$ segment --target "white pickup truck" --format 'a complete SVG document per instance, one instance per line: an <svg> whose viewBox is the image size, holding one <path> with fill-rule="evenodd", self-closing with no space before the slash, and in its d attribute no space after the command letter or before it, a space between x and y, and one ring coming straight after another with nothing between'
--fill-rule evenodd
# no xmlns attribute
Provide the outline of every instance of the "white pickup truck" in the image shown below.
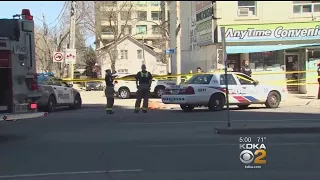
<svg viewBox="0 0 320 180"><path fill-rule="evenodd" d="M127 75L120 75L115 78L125 78L122 80L115 80L115 84L114 89L116 93L120 98L125 99L130 98L131 95L135 95L136 91L137 92L135 76L137 76L134 74L131 74ZM162 98L160 97L164 94L164 90L169 87L176 84L175 80L159 80L155 78L153 78L150 90L153 95L158 98Z"/></svg>

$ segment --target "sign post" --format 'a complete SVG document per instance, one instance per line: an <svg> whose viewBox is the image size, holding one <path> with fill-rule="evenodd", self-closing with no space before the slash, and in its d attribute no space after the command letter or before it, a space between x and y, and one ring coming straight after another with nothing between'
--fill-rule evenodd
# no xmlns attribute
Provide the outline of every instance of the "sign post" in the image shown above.
<svg viewBox="0 0 320 180"><path fill-rule="evenodd" d="M61 52L54 52L53 58L53 62L55 62L62 63L64 58L64 54Z"/></svg>
<svg viewBox="0 0 320 180"><path fill-rule="evenodd" d="M226 98L227 114L227 127L230 127L231 125L230 121L230 117L229 100L229 95L228 82L227 71L228 67L227 58L226 46L225 31L225 27L221 27L221 37L223 53L223 57L225 68L224 66L225 76L226 93Z"/></svg>

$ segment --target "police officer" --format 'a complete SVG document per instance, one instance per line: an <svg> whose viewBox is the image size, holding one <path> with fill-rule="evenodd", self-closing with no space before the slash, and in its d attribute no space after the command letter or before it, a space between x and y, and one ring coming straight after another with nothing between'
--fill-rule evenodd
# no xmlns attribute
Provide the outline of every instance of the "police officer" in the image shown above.
<svg viewBox="0 0 320 180"><path fill-rule="evenodd" d="M146 113L148 108L148 101L150 94L150 89L152 81L152 77L153 78L150 72L146 71L146 65L142 64L141 69L143 71L138 72L136 76L136 81L137 89L138 89L136 94L135 113L139 113L140 109L141 101L143 97L143 103L142 111L145 113Z"/></svg>
<svg viewBox="0 0 320 180"><path fill-rule="evenodd" d="M240 70L241 73L245 74L250 77L251 77L252 72L249 66L249 62L247 60L243 60L243 65Z"/></svg>
<svg viewBox="0 0 320 180"><path fill-rule="evenodd" d="M112 70L108 69L104 72L106 72L105 79L106 84L105 95L107 99L106 113L109 114L114 114L113 110L112 110L114 102L114 86L113 82L114 78L111 73L111 71Z"/></svg>

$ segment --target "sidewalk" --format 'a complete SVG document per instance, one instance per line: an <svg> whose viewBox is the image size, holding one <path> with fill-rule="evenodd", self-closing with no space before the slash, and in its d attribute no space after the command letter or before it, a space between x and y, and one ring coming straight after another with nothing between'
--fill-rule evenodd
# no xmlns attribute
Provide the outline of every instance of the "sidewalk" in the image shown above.
<svg viewBox="0 0 320 180"><path fill-rule="evenodd" d="M320 106L320 100L318 100L316 96L308 94L288 94L288 98L287 99L283 104L290 105L311 106Z"/></svg>

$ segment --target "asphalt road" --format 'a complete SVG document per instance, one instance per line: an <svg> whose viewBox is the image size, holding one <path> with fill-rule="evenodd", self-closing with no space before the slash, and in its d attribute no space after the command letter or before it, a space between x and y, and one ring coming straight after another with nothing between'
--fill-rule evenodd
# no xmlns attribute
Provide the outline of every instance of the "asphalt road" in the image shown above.
<svg viewBox="0 0 320 180"><path fill-rule="evenodd" d="M320 134L286 134L244 135L218 135L213 130L214 126L226 126L226 111L220 112L209 112L205 110L198 110L192 113L183 113L179 110L151 111L147 114L133 114L131 109L116 108L116 115L105 115L103 107L87 107L80 110L72 111L60 111L49 115L49 117L40 119L1 123L0 130L0 179L45 180L75 180L86 179L103 180L107 179L118 180L148 180L181 179L185 180L240 179L303 179L320 179L320 158L317 154L320 148ZM317 113L318 108L290 107L284 107L276 110L256 109L230 111L230 117L233 125L270 126L284 126L288 124L303 124L315 126L320 126L320 113ZM245 169L239 158L239 137L251 137L253 142L257 142L258 137L266 138L264 143L267 147L267 163L260 169Z"/></svg>

